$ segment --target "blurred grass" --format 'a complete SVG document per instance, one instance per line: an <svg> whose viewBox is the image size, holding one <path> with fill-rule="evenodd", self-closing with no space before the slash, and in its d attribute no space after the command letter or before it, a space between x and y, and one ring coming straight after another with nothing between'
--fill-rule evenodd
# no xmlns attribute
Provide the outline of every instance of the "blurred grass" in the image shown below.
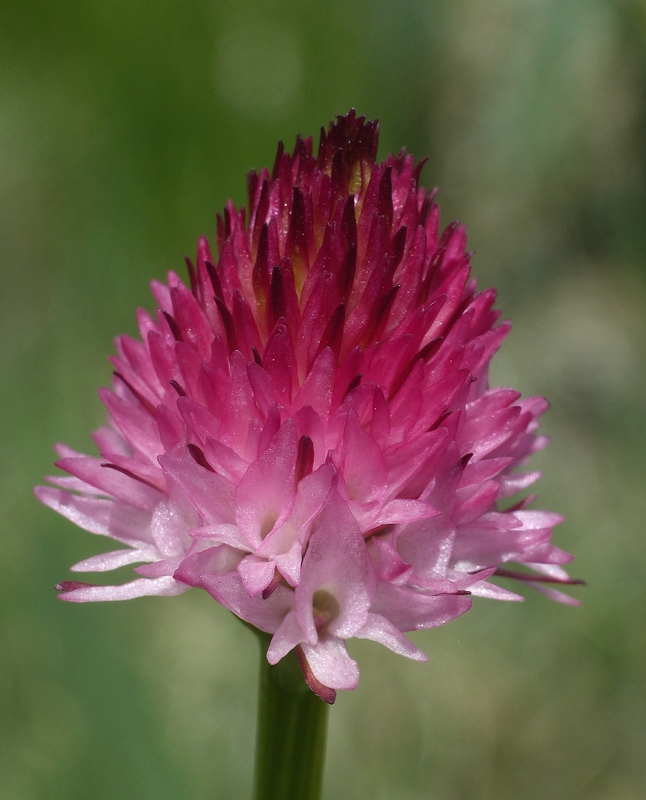
<svg viewBox="0 0 646 800"><path fill-rule="evenodd" d="M146 283L180 265L228 197L244 201L244 173L272 162L277 139L312 133L351 106L382 121L382 154L405 145L419 157L431 156L422 176L427 186L438 185L445 223L458 216L468 223L479 285L497 285L502 310L515 324L494 368L495 380L553 400L543 427L554 441L536 460L544 471L539 504L568 516L554 538L577 556L573 573L588 580L581 609L563 608L534 595L522 606L482 601L465 617L442 629L413 637L432 657L427 666L408 662L366 642L354 643L362 668L361 686L339 698L331 716L326 797L467 800L559 799L637 800L643 796L646 744L644 482L645 239L646 9L641 2L472 0L340 2L138 2L32 2L0 6L0 372L4 399L0 439L1 566L0 597L0 800L246 797L249 791L254 728L256 653L253 638L203 593L109 605L67 606L57 603L52 587L74 563L104 546L36 503L30 490L51 468L51 443L60 439L83 451L103 415L95 388L109 381L113 335L134 329L134 307L151 304Z"/></svg>

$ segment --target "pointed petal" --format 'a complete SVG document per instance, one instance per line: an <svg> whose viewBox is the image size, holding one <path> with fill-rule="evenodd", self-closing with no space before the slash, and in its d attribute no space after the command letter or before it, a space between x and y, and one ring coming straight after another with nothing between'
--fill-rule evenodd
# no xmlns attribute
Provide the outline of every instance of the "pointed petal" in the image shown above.
<svg viewBox="0 0 646 800"><path fill-rule="evenodd" d="M428 661L428 656L420 650L391 623L384 617L378 614L370 613L364 626L354 635L358 638L370 639L382 644L398 654L419 661Z"/></svg>
<svg viewBox="0 0 646 800"><path fill-rule="evenodd" d="M305 640L303 633L298 624L293 609L287 613L284 619L275 632L270 643L267 653L267 659L270 664L275 665L296 646Z"/></svg>
<svg viewBox="0 0 646 800"><path fill-rule="evenodd" d="M371 611L385 617L399 630L403 632L426 628L438 627L456 618L470 609L471 605L470 597L462 595L428 595L412 589L381 583Z"/></svg>
<svg viewBox="0 0 646 800"><path fill-rule="evenodd" d="M189 588L178 583L171 577L164 577L154 580L141 578L119 586L85 586L67 591L62 591L59 595L59 599L71 602L90 602L126 600L144 596L170 596L179 594Z"/></svg>
<svg viewBox="0 0 646 800"><path fill-rule="evenodd" d="M295 427L290 420L281 427L268 448L249 468L235 491L236 521L251 546L258 547L269 533L286 520L292 509L295 495L294 476L298 443Z"/></svg>
<svg viewBox="0 0 646 800"><path fill-rule="evenodd" d="M40 486L34 490L39 500L83 529L93 533L109 537L127 544L152 543L150 532L150 514L139 509L116 501L106 499L74 495L62 490Z"/></svg>
<svg viewBox="0 0 646 800"><path fill-rule="evenodd" d="M223 477L197 464L187 455L174 454L161 456L159 462L164 470L173 478L186 493L195 506L199 513L211 523L229 523L234 521L233 502L234 488L232 483Z"/></svg>
<svg viewBox="0 0 646 800"><path fill-rule="evenodd" d="M147 551L132 549L120 550L94 556L79 562L69 569L74 572L100 572L113 570L130 564L157 558L157 554L152 551Z"/></svg>

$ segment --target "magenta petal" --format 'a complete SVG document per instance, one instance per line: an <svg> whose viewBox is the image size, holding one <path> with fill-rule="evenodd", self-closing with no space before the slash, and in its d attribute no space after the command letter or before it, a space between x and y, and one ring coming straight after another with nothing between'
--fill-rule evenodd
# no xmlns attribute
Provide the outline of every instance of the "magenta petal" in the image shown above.
<svg viewBox="0 0 646 800"><path fill-rule="evenodd" d="M344 443L342 459L342 469L350 499L364 502L377 498L381 495L386 484L386 465L381 450L373 438L367 434L360 424L355 412L350 412L347 419L344 435Z"/></svg>
<svg viewBox="0 0 646 800"><path fill-rule="evenodd" d="M374 523L375 527L393 524L404 524L432 518L442 513L425 502L414 500L393 500L385 504L385 505L379 513Z"/></svg>
<svg viewBox="0 0 646 800"><path fill-rule="evenodd" d="M187 454L180 457L176 455L168 455L160 457L159 461L164 470L175 480L184 491L195 506L199 513L211 523L225 523L234 521L233 502L234 487L232 483L221 476L198 465Z"/></svg>
<svg viewBox="0 0 646 800"><path fill-rule="evenodd" d="M237 523L250 543L257 547L272 530L282 524L289 515L293 506L295 494L294 478L297 450L297 438L294 426L290 421L283 426L275 436L266 451L252 464L236 489L235 498Z"/></svg>
<svg viewBox="0 0 646 800"><path fill-rule="evenodd" d="M204 451L207 460L214 470L233 482L239 482L244 475L248 467L247 463L232 450L221 442L211 437L207 436L205 442Z"/></svg>
<svg viewBox="0 0 646 800"><path fill-rule="evenodd" d="M304 406L311 406L316 413L324 419L328 419L332 397L332 388L334 377L334 367L332 350L326 348L315 361L294 400L292 406L294 414Z"/></svg>
<svg viewBox="0 0 646 800"><path fill-rule="evenodd" d="M87 457L65 458L58 461L56 465L83 481L98 489L102 493L144 510L151 511L162 497L161 491L110 467L110 463L102 459Z"/></svg>
<svg viewBox="0 0 646 800"><path fill-rule="evenodd" d="M123 471L124 474L131 475L142 484L149 486L160 492L164 492L166 487L163 473L157 464L154 465L146 463L141 460L124 456L118 453L106 452L102 452L102 458L114 467Z"/></svg>
<svg viewBox="0 0 646 800"><path fill-rule="evenodd" d="M153 464L162 450L157 426L155 420L148 411L141 407L131 406L115 394L106 389L100 389L99 395L109 411L117 426L131 445Z"/></svg>
<svg viewBox="0 0 646 800"><path fill-rule="evenodd" d="M522 553L550 540L550 529L509 530L502 527L497 530L485 528L479 529L474 527L463 531L455 542L452 555L456 568L468 571L474 571L512 560L522 560Z"/></svg>
<svg viewBox="0 0 646 800"><path fill-rule="evenodd" d="M132 449L125 440L122 435L111 427L101 426L92 435L92 439L101 453L118 453L126 458L132 455ZM76 453L69 448L64 448L69 451L66 453L59 449L60 445L54 447L61 457L67 456L81 455L83 454Z"/></svg>

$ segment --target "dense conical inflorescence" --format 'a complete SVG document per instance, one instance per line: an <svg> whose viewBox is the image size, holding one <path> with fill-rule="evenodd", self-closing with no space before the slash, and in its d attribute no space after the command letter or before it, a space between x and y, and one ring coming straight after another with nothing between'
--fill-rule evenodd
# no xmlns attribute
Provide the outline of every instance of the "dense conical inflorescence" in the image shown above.
<svg viewBox="0 0 646 800"><path fill-rule="evenodd" d="M378 125L351 113L322 130L317 156L309 139L298 138L291 155L280 144L273 169L248 175L249 208L238 211L230 202L218 222L216 260L205 237L200 239L195 263L188 260L189 286L170 272L167 284L152 283L158 308L154 316L138 311L141 341L119 336L112 391L101 391L111 424L94 434L101 456L93 459L60 446L58 466L70 474L36 490L43 501L87 529L123 542L128 548L76 564L75 571L101 571L140 561L139 578L122 586L98 586L71 581L61 583L62 599L81 601L176 593L199 585L244 620L273 636L267 656L272 664L296 647L308 684L326 700L356 685L359 670L344 645L352 637L373 639L410 658L425 659L403 632L439 625L469 610L472 594L516 601L521 597L490 582L492 574L519 578L562 601L573 602L549 584L572 583L561 565L572 558L549 541L559 515L529 509L533 496L512 503L506 499L532 485L539 473L517 470L546 441L535 432L547 401L488 385L488 364L510 328L493 308L495 291L476 292L464 230L457 222L440 231L439 207L418 182L421 166L404 152L377 163ZM511 561L524 569L501 567Z"/></svg>

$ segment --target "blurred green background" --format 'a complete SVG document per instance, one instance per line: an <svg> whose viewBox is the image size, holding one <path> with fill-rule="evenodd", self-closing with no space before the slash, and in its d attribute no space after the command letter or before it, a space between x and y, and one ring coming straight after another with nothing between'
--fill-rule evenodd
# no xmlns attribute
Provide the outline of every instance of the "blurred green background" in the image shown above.
<svg viewBox="0 0 646 800"><path fill-rule="evenodd" d="M291 147L296 133L310 134L350 107L381 120L381 154L405 146L418 157L431 156L422 176L427 188L439 184L444 223L458 217L468 223L479 285L499 287L499 306L515 325L494 367L494 381L550 397L553 407L542 425L553 442L535 461L544 472L539 505L567 515L554 540L577 556L572 573L589 581L578 610L531 595L523 606L476 600L472 612L445 628L412 636L432 657L426 666L406 661L371 643L352 643L363 673L358 690L340 695L331 715L325 798L472 800L642 800L646 786L645 457L646 158L646 6L637 0L330 0L209 2L118 0L10 0L0 6L0 241L1 275L0 554L0 800L194 800L249 796L254 733L257 654L253 637L203 592L117 604L63 605L52 590L71 565L106 546L38 504L30 491L51 469L56 439L90 452L89 434L103 419L95 388L109 381L113 335L135 331L134 308L152 305L147 282L181 266L228 197L243 202L246 171L271 164L279 137Z"/></svg>

